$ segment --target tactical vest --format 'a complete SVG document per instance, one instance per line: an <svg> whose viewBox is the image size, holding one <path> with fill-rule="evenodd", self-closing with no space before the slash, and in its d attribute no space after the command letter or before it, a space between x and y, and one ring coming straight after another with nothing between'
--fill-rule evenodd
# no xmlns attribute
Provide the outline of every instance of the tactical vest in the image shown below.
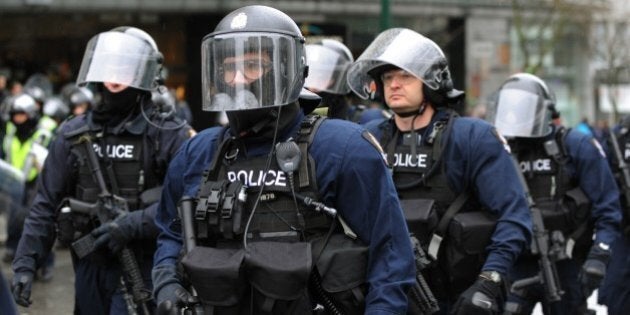
<svg viewBox="0 0 630 315"><path fill-rule="evenodd" d="M153 169L144 161L155 152L148 152L146 136L120 135L101 135L93 138L93 149L99 159L99 163L110 192L125 198L128 203L130 209L137 209L142 206L139 199L140 193L147 189L158 185L156 176ZM77 171L78 175L75 187L74 195L77 199L88 202L95 202L100 194L100 189L94 179L86 159L85 146L80 143L80 136L72 139L72 152L77 155L79 161Z"/></svg>
<svg viewBox="0 0 630 315"><path fill-rule="evenodd" d="M97 202L101 189L95 181L87 159L87 149L82 137L90 137L105 183L109 192L124 198L127 202L130 211L143 209L157 199L142 201L141 194L150 189L158 187L161 183L159 173L165 171L156 164L154 146L148 138L146 131L141 136L125 133L118 135L93 131L87 125L83 127L65 134L67 141L71 143L71 154L77 158L74 166L73 183L74 187L70 193L74 198L87 203ZM99 218L73 211L69 213L60 213L57 221L58 237L61 242L68 244L78 239L100 225ZM155 241L141 241L133 246L148 249L144 252L148 255L153 253L150 248L155 248ZM90 258L96 261L103 260L110 254L106 251L100 249Z"/></svg>
<svg viewBox="0 0 630 315"><path fill-rule="evenodd" d="M205 171L192 208L194 215L194 234L198 245L182 258L185 273L203 302L206 313L221 314L312 314L312 302L317 301L328 309L340 310L347 314L361 314L364 309L365 278L367 266L367 247L344 236L335 226L331 218L305 205L307 200L318 200L314 161L308 153L308 147L323 119L318 116L306 116L294 138L301 152L299 167L293 173L286 173L279 167L276 156L279 143L271 159L266 155L245 160L239 154L235 139L227 137L224 130L222 143L218 148L209 169ZM243 238L247 239L247 249L243 250ZM318 272L311 272L316 264Z"/></svg>
<svg viewBox="0 0 630 315"><path fill-rule="evenodd" d="M511 143L512 153L517 159L533 200L541 211L545 228L550 234L550 246L564 249L560 251L556 251L559 255L557 259L573 258L582 259L587 254L592 242L591 237L593 228L589 221L591 209L591 202L579 186L577 179L572 179L569 175L566 168L571 159L566 151L565 140L569 130L560 126L555 132L553 137L542 142L532 139L524 139L516 143Z"/></svg>
<svg viewBox="0 0 630 315"><path fill-rule="evenodd" d="M250 223L248 238L261 239L285 239L289 241L299 241L301 238L296 231L303 231L308 235L326 230L332 224L329 218L306 207L302 202L298 202L291 197L292 189L299 194L317 200L317 189L314 173L314 162L307 152L307 147L315 128L320 124L312 118L317 116L308 116L298 132L296 141L302 152L304 159L300 162L300 170L290 175L281 170L274 155L271 159L271 164L267 167L268 155L247 159L238 159L238 148L233 146L233 139L228 138L222 143L211 169L205 172L197 195L198 202L195 211L195 221L198 241L211 246L216 237L227 240L240 240L250 214L246 209L252 209L256 206L256 212ZM264 185L263 194L259 192Z"/></svg>
<svg viewBox="0 0 630 315"><path fill-rule="evenodd" d="M532 139L521 140L517 143L510 143L513 154L517 159L533 199L537 206L541 211L545 228L548 232L560 231L565 239L570 238L578 242L574 255L581 256L585 249L589 250L587 244L590 229L587 225L590 215L591 203L579 186L577 180L570 177L565 166L571 161L566 151L565 138L569 131L563 127L559 127L552 138L543 142ZM569 251L574 252L572 244Z"/></svg>
<svg viewBox="0 0 630 315"><path fill-rule="evenodd" d="M485 249L489 243L497 220L487 211L482 211L475 200L469 197L469 193L466 189L459 195L452 191L448 185L442 154L453 122L458 116L451 112L448 116L434 122L432 130L426 139L420 139L420 133L404 133L402 143L397 143L400 133L397 129L393 133L390 128L395 125L391 120L382 125L383 135L380 141L387 153L387 161L393 169L393 177L409 229L418 239L425 250L438 261L425 276L436 296L448 296L461 291L474 282L485 260ZM418 134L417 140L412 138Z"/></svg>

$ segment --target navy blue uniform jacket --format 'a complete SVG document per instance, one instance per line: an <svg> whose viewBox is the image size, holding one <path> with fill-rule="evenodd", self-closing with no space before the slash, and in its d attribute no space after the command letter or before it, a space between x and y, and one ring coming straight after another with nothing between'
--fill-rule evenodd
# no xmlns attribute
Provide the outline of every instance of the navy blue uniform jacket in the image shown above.
<svg viewBox="0 0 630 315"><path fill-rule="evenodd" d="M622 216L618 189L604 150L597 140L591 136L585 134L575 129L571 129L565 138L564 145L570 158L566 168L569 176L577 180L579 186L584 192L592 204L590 220L594 223L595 235L595 244L602 242L609 245L613 243L620 234L619 230Z"/></svg>

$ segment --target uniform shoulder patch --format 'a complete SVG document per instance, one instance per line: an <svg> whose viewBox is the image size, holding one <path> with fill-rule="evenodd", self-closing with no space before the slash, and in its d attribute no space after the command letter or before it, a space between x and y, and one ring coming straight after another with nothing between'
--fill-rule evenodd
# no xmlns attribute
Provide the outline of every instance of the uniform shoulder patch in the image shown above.
<svg viewBox="0 0 630 315"><path fill-rule="evenodd" d="M604 158L606 158L606 154L600 143L595 138L591 138L590 141L593 145L598 151L600 155Z"/></svg>
<svg viewBox="0 0 630 315"><path fill-rule="evenodd" d="M511 149L507 141L496 129L497 128L492 128L492 132L493 134L499 141L503 146L506 151L511 154Z"/></svg>
<svg viewBox="0 0 630 315"><path fill-rule="evenodd" d="M379 142L369 131L365 130L362 133L362 137L365 139L376 148L383 158L383 160L387 163L386 155L385 154Z"/></svg>

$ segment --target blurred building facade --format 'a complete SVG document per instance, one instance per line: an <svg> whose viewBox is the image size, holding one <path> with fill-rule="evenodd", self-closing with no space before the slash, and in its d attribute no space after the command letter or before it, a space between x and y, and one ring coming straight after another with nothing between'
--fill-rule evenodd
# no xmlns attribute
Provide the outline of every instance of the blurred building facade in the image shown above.
<svg viewBox="0 0 630 315"><path fill-rule="evenodd" d="M357 57L383 27L405 27L413 29L435 40L448 55L456 87L466 90L470 107L483 103L505 78L514 72L525 71L533 72L545 79L556 92L559 107L568 125L586 115L593 118L601 114L597 85L604 81L595 79L603 66L593 62L593 27L598 20L607 20L612 6L627 0L560 0L550 1L474 0L286 0L273 1L207 0L0 0L0 71L10 70L12 77L23 80L34 72L46 72L57 87L75 79L87 41L96 33L121 25L138 26L153 35L165 57L165 64L168 71L167 84L174 87L183 86L195 117L195 128L205 128L206 114L201 112L200 45L203 36L211 32L218 21L229 11L248 4L270 5L286 12L300 25L307 39L318 36L334 37L344 41ZM386 18L381 12L390 12Z"/></svg>

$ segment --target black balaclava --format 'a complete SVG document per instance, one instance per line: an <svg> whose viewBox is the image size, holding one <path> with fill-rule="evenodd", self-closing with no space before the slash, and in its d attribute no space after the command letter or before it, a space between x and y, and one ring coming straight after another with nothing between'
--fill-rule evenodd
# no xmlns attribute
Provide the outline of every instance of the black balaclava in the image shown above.
<svg viewBox="0 0 630 315"><path fill-rule="evenodd" d="M148 92L130 87L118 93L111 93L108 89L101 85L101 91L102 99L99 105L94 108L92 112L92 118L95 122L112 126L118 125L122 121L132 112L137 108L142 99L142 97L148 95Z"/></svg>
<svg viewBox="0 0 630 315"><path fill-rule="evenodd" d="M38 123L38 119L34 119L28 118L24 123L20 124L14 124L16 128L16 135L18 139L22 142L26 141L28 139L36 132Z"/></svg>
<svg viewBox="0 0 630 315"><path fill-rule="evenodd" d="M226 114L229 120L229 125L233 135L243 137L252 137L269 139L273 138L274 131L276 126L276 120L278 123L278 131L282 130L292 123L298 113L301 110L298 103L293 103L288 105L269 107L254 109L235 111L227 111ZM278 112L281 115L278 122Z"/></svg>
<svg viewBox="0 0 630 315"><path fill-rule="evenodd" d="M344 95L334 94L329 93L325 92L320 92L319 94L322 98L322 104L328 107L327 117L348 120L349 105Z"/></svg>

